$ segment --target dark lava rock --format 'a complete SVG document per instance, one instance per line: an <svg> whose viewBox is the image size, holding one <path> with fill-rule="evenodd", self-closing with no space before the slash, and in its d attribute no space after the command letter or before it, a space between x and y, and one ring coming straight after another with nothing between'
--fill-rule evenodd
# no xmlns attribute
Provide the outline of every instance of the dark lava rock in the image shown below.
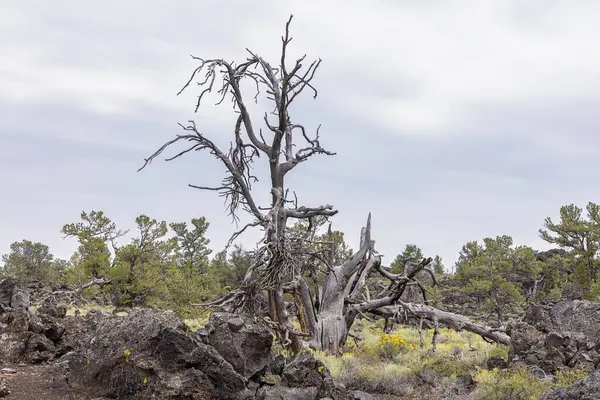
<svg viewBox="0 0 600 400"><path fill-rule="evenodd" d="M16 286L16 281L11 277L0 280L0 306L10 307L13 296Z"/></svg>
<svg viewBox="0 0 600 400"><path fill-rule="evenodd" d="M0 398L3 398L9 395L10 395L11 391L5 379L1 377L0 378Z"/></svg>
<svg viewBox="0 0 600 400"><path fill-rule="evenodd" d="M92 314L88 319L86 328L79 343L73 345L76 349L64 356L67 365L66 369L69 382L85 386L94 390L100 396L137 399L224 399L245 398L246 379L235 371L232 366L213 348L203 343L193 335L187 334L183 328L183 323L175 314L148 310L134 312L124 317Z"/></svg>
<svg viewBox="0 0 600 400"><path fill-rule="evenodd" d="M319 399L318 394L318 390L316 387L296 388L292 388L280 386L276 386L272 387L264 387L258 390L255 398L259 400L279 400L283 399L288 400L314 400Z"/></svg>
<svg viewBox="0 0 600 400"><path fill-rule="evenodd" d="M490 370L495 368L500 369L505 369L508 367L508 363L503 357L497 356L491 356L487 361L487 366Z"/></svg>
<svg viewBox="0 0 600 400"><path fill-rule="evenodd" d="M596 368L600 365L600 355L598 351L600 347L600 303L580 300L572 300L559 302L554 305L548 305L530 304L526 311L524 320L511 327L510 332L512 345L511 360L516 361L523 361L527 364L539 366L544 371L551 374L565 366L569 367Z"/></svg>
<svg viewBox="0 0 600 400"><path fill-rule="evenodd" d="M208 332L208 343L217 350L220 355L231 364L237 373L248 378L263 370L271 360L271 351L273 343L273 335L268 328L257 323L251 318L247 317L243 318L239 316L227 313L212 313L206 328Z"/></svg>
<svg viewBox="0 0 600 400"><path fill-rule="evenodd" d="M581 381L565 389L561 388L554 389L546 392L541 396L540 400L596 400L600 399L600 371L596 371Z"/></svg>

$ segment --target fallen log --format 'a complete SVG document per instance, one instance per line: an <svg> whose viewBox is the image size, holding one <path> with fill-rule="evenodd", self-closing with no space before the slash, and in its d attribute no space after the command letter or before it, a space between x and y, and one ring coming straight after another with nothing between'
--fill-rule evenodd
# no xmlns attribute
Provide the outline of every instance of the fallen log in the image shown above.
<svg viewBox="0 0 600 400"><path fill-rule="evenodd" d="M511 342L509 336L493 328L484 326L477 324L465 316L437 309L428 305L410 303L398 300L396 304L404 310L408 316L411 316L418 320L425 319L443 324L457 331L465 330L479 335L485 339L508 346ZM398 311L398 307L392 306L384 306L371 310L371 312L388 318L394 316Z"/></svg>

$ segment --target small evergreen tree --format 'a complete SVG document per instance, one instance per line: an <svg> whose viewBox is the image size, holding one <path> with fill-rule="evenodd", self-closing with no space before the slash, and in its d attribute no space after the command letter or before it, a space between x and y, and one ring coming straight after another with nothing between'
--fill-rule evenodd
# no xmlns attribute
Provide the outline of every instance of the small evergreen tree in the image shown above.
<svg viewBox="0 0 600 400"><path fill-rule="evenodd" d="M540 237L548 243L555 244L569 252L575 271L570 279L578 284L583 293L587 293L594 284L598 282L600 265L597 255L600 248L600 206L591 202L586 207L586 215L583 217L583 210L573 204L561 207L560 212L560 221L556 223L549 217L545 219L544 227L539 230Z"/></svg>
<svg viewBox="0 0 600 400"><path fill-rule="evenodd" d="M525 299L522 293L521 275L537 268L535 257L533 250L525 246L514 248L512 237L504 235L494 238L484 238L482 245L476 241L472 241L464 245L456 265L455 279L459 280L463 285L461 290L469 295L474 297L482 309L496 315L499 324L504 324L506 312L510 310L515 310L522 305Z"/></svg>
<svg viewBox="0 0 600 400"><path fill-rule="evenodd" d="M9 253L2 256L3 267L0 270L0 276L11 276L25 284L35 280L43 282L53 282L58 280L66 268L66 261L57 259L51 254L48 246L38 242L34 242L27 240L11 243Z"/></svg>
<svg viewBox="0 0 600 400"><path fill-rule="evenodd" d="M407 244L403 252L396 256L394 260L390 265L390 272L397 274L404 272L406 264L409 262L418 263L423 259L423 254L421 249L417 245L413 244Z"/></svg>

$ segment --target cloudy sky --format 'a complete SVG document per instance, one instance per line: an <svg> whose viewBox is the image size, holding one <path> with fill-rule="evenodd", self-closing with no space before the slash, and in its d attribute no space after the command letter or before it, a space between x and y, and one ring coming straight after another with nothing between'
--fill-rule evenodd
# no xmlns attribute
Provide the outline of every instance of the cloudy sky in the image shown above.
<svg viewBox="0 0 600 400"><path fill-rule="evenodd" d="M77 221L82 210L102 210L123 228L133 228L133 220L141 213L166 221L184 221L203 215L211 222L209 233L214 250L220 250L235 228L225 213L222 198L186 187L188 183L203 185L218 184L223 168L207 154L193 154L174 162L157 161L138 174L143 159L178 132L177 123L194 118L204 134L226 144L234 118L229 105L216 107L209 101L194 115L194 92L175 96L195 66L189 55L244 60L246 47L276 62L285 21L293 12L291 60L306 52L308 58L324 59L314 84L320 89L317 101L308 96L293 109L292 119L313 130L321 123L322 144L339 154L334 157L315 157L292 172L289 183L305 205L334 204L340 212L333 223L356 247L360 229L369 211L373 212L373 235L387 263L408 243L417 243L427 255L440 254L450 267L464 242L507 233L518 243L545 249L537 234L546 216L556 216L561 205L600 200L600 118L594 117L600 105L600 1L526 0L483 1L315 0L291 1L141 0L115 1L24 0L0 2L0 253L6 253L12 241L27 239L46 243L57 256L68 258L77 244L61 237L60 228L65 223ZM240 240L249 247L260 237L257 231Z"/></svg>

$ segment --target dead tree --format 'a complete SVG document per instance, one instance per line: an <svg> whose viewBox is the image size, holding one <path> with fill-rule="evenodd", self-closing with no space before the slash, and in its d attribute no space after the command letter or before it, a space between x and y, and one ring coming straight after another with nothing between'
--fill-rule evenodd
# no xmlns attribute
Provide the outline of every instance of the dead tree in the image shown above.
<svg viewBox="0 0 600 400"><path fill-rule="evenodd" d="M321 60L307 62L304 55L288 66L288 48L292 39L289 35L290 17L285 28L278 66L273 66L249 49L246 61L238 64L220 59L204 59L192 56L199 64L180 93L196 81L200 90L196 110L206 95L217 92L220 104L230 97L237 117L229 150L224 152L192 120L186 125L180 124L182 131L146 159L142 169L172 145L186 143L185 147L165 160L170 161L193 151L208 151L225 167L227 172L220 185L212 186L189 186L202 190L215 191L226 199L229 213L237 222L239 209L252 216L254 220L232 235L228 246L249 227L260 227L264 232L264 238L255 253L255 261L248 271L241 288L231 292L209 306L252 311L258 297L267 292L270 315L276 326L281 343L296 351L302 347L303 338L313 347L335 354L340 352L356 316L365 313L387 315L399 306L419 318L444 321L453 319L430 307L420 308L412 304L404 304L399 300L407 285L417 285L425 290L415 277L421 271L426 271L431 259L426 259L403 274L393 275L383 268L371 237L370 215L362 231L360 249L340 266L331 265L327 252L310 250L309 237L291 232L287 226L289 220L308 220L311 227L314 219L333 217L338 212L330 204L313 207L299 206L296 198L291 200L285 178L289 172L315 155L335 155L321 145L318 127L311 136L305 126L293 120L290 114L290 106L301 93L310 92L315 99L317 91L312 82ZM271 201L267 207L260 207L253 196L252 185L259 179L252 175L252 165L263 155L269 164ZM376 272L390 281L389 287L374 298L365 295L367 276ZM260 127L250 114L247 102L265 98L274 110L263 115ZM283 296L286 292L293 294L303 333L294 331ZM306 273L320 274L322 278L318 287L311 290ZM242 90L242 82L250 82L256 90L249 99ZM461 319L457 327L473 328Z"/></svg>
<svg viewBox="0 0 600 400"><path fill-rule="evenodd" d="M237 212L241 209L251 214L255 220L231 236L229 244L249 227L262 227L265 235L255 263L250 269L241 290L224 299L223 303L242 303L247 306L260 288L267 288L272 319L279 325L283 337L292 342L292 347L299 348L298 335L290 335L293 329L285 308L282 286L287 276L293 276L299 272L289 248L293 245L286 240L286 223L289 218L307 219L319 216L330 217L338 212L329 205L310 207L299 206L287 198L286 175L300 164L317 154L331 155L335 154L321 147L318 127L312 136L303 125L293 121L290 115L290 106L301 93L309 90L316 99L317 91L311 83L322 60L306 62L306 56L301 57L290 67L286 61L288 46L292 39L289 35L290 16L282 42L280 65L275 68L258 55L248 50L249 56L245 62L238 64L220 59L204 59L192 56L199 64L179 94L196 80L201 90L196 107L197 111L205 95L216 91L220 95L219 105L230 95L238 117L232 133L232 141L229 151L225 152L199 130L194 120L182 126L183 132L165 144L147 159L141 170L168 147L178 142L188 142L188 147L166 160L172 160L192 151L206 150L215 157L225 166L227 173L221 184L213 187L189 185L198 189L216 191L228 201L229 214L237 221ZM252 194L252 184L258 180L251 172L252 165L261 155L265 156L270 168L271 200L269 207L259 207ZM265 94L273 107L273 111L262 118L269 135L263 133L248 111L246 98L241 87L244 81L252 82L256 90L250 101L258 101L260 94Z"/></svg>
<svg viewBox="0 0 600 400"><path fill-rule="evenodd" d="M390 318L402 313L417 320L424 319L432 321L437 330L438 323L459 330L463 329L479 334L485 339L508 345L510 340L507 335L476 324L466 317L444 311L422 304L407 303L401 299L407 287L414 285L419 286L426 301L427 290L416 277L423 271L432 277L434 284L437 284L433 271L428 268L432 258L423 259L419 264L408 263L402 274L393 274L381 265L381 257L374 249L375 242L371 239L370 214L366 224L362 231L360 248L354 255L341 265L332 267L327 271L318 303L318 308L312 307L311 293L308 289L308 285L303 275L298 275L283 288L293 293L297 299L296 304L301 304L300 313L300 320L304 331L310 333L309 345L314 348L326 351L332 354L339 354L347 338L351 327L357 315L368 313ZM376 296L370 297L366 286L367 277L372 274L377 274L389 281L389 286Z"/></svg>

